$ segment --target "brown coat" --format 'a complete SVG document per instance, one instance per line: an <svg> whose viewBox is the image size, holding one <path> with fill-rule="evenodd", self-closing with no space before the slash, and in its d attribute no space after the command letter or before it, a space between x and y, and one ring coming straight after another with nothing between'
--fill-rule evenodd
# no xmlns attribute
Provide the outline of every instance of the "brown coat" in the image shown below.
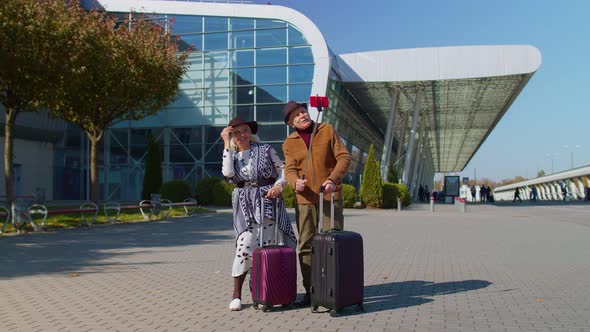
<svg viewBox="0 0 590 332"><path fill-rule="evenodd" d="M341 200L341 186L342 178L346 175L351 160L349 152L331 125L322 123L318 126L312 145L309 164L306 171L307 184L305 190L301 193L296 193L296 200L297 204L302 205L317 204L319 200L319 189L322 183L328 179L334 181L337 185L335 193L335 200ZM283 144L283 149L285 157L285 176L290 185L295 188L296 180L302 177L305 166L305 160L307 156L307 146L296 130L287 138ZM325 195L324 199L329 201L329 195Z"/></svg>

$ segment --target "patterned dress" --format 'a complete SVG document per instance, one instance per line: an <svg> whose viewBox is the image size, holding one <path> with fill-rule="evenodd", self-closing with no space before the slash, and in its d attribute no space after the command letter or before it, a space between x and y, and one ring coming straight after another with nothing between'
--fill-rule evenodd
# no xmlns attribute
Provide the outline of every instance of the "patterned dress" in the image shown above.
<svg viewBox="0 0 590 332"><path fill-rule="evenodd" d="M245 183L242 188L236 187L232 194L232 205L234 217L233 224L236 237L236 252L232 269L232 276L237 277L251 270L251 259L254 249L260 246L260 239L261 223L263 232L262 245L275 244L276 216L278 212L278 242L293 248L296 246L296 238L286 211L282 197L278 199L278 209L274 200L261 198L263 192L267 192L273 185L278 184L282 186L286 184L283 173L284 165L271 145L253 142L249 150L235 152L230 149L224 149L223 156L222 172L229 183ZM258 183L271 183L259 187ZM261 205L265 209L261 218Z"/></svg>

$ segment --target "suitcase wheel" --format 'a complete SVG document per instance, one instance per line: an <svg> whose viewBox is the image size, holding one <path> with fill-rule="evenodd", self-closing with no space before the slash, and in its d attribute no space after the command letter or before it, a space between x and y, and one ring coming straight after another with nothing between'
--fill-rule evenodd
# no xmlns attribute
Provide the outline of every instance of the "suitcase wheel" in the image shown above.
<svg viewBox="0 0 590 332"><path fill-rule="evenodd" d="M330 316L333 317L337 317L339 316L339 312L335 309L331 309L333 310L330 310Z"/></svg>
<svg viewBox="0 0 590 332"><path fill-rule="evenodd" d="M273 307L267 304L263 304L262 306L261 304L261 309L263 312L267 312L271 311L272 308Z"/></svg>
<svg viewBox="0 0 590 332"><path fill-rule="evenodd" d="M317 313L318 311L318 306L312 306L311 309L312 313Z"/></svg>
<svg viewBox="0 0 590 332"><path fill-rule="evenodd" d="M356 311L359 312L363 312L365 311L364 308L363 304L357 304L356 307Z"/></svg>

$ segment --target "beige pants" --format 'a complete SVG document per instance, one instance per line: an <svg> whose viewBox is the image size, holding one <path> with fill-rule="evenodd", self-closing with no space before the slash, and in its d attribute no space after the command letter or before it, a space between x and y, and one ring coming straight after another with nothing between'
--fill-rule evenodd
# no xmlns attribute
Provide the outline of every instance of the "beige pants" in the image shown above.
<svg viewBox="0 0 590 332"><path fill-rule="evenodd" d="M311 285L311 245L314 235L320 232L318 227L319 219L319 204L317 205L298 205L295 207L297 227L299 235L299 258L304 287L307 291ZM334 208L334 228L343 230L343 214L342 201L335 201ZM329 201L324 201L323 213L324 215L324 223L323 228L324 232L330 229L330 205Z"/></svg>

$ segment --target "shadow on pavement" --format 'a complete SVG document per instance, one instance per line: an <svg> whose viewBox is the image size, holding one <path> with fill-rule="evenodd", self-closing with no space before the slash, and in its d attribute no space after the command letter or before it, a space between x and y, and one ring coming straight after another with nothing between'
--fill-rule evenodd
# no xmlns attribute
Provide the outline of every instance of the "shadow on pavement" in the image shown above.
<svg viewBox="0 0 590 332"><path fill-rule="evenodd" d="M107 260L123 255L132 255L143 252L161 251L165 248L202 244L221 240L225 241L233 239L233 232L230 236L218 233L233 230L231 212L202 214L191 217L149 222L97 226L42 233L32 233L0 238L0 279L56 273L64 273L84 270L84 273L99 273L107 269L132 269L134 264L121 264ZM163 264L160 262L143 262L138 264Z"/></svg>
<svg viewBox="0 0 590 332"><path fill-rule="evenodd" d="M397 282L365 286L364 291L364 305L365 313L370 313L388 310L411 307L435 301L432 297L470 291L485 288L493 283L483 280L467 280L435 283L430 281L415 280L413 281ZM342 309L342 316L364 314L361 312L357 312L354 306Z"/></svg>

